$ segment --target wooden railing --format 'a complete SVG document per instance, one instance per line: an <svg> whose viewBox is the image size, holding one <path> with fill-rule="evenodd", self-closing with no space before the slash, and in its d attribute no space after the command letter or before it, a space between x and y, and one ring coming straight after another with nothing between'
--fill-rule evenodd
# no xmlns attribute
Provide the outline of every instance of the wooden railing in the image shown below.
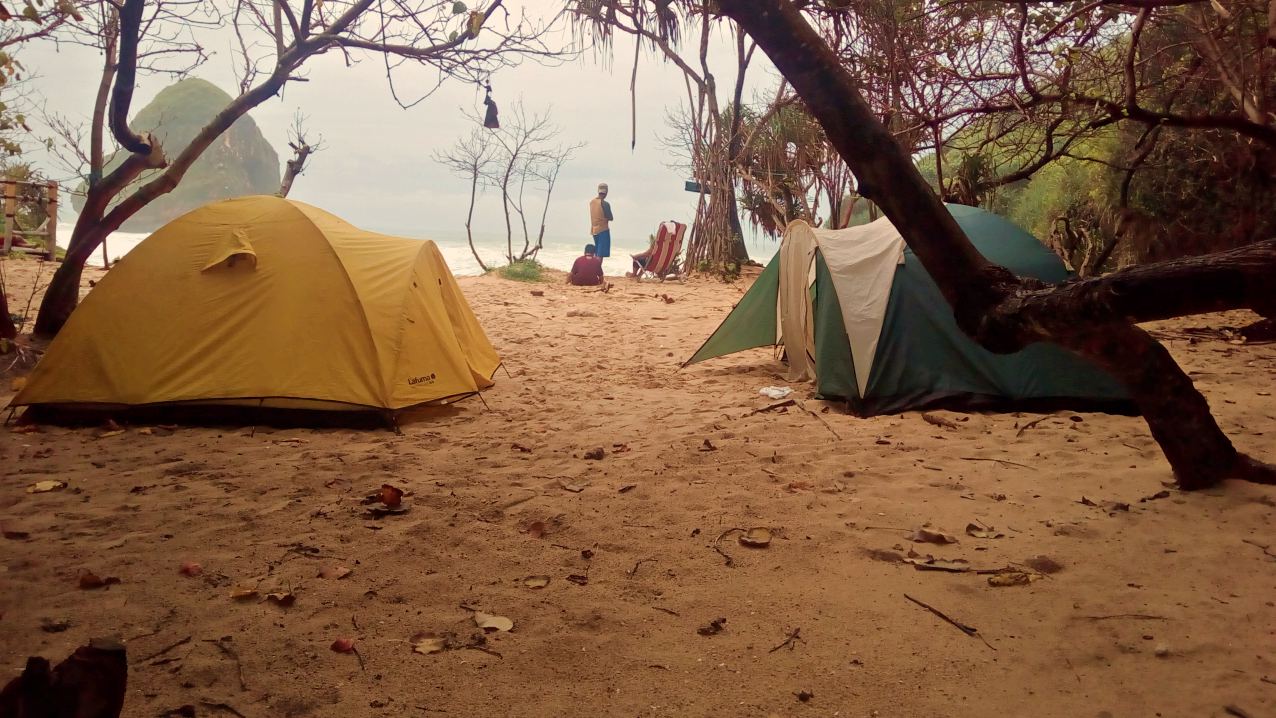
<svg viewBox="0 0 1276 718"><path fill-rule="evenodd" d="M0 177L0 186L3 190L4 205L3 254L7 255L14 252L43 255L50 261L56 259L57 248L58 200L58 186L56 182L31 182ZM32 230L21 229L17 223L19 187L35 187L44 193L46 217L40 226ZM42 239L44 247L20 246L15 243L17 237L24 239Z"/></svg>

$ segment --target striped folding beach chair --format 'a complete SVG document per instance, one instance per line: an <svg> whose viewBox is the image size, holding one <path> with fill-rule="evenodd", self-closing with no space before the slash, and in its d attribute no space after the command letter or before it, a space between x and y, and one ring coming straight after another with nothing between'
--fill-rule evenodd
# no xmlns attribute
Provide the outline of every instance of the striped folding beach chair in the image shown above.
<svg viewBox="0 0 1276 718"><path fill-rule="evenodd" d="M681 252L686 225L678 222L662 222L658 230L655 244L652 253L645 266L635 275L635 279L641 279L646 275L663 281L671 276L678 274L678 258ZM669 223L674 226L673 232L668 229Z"/></svg>

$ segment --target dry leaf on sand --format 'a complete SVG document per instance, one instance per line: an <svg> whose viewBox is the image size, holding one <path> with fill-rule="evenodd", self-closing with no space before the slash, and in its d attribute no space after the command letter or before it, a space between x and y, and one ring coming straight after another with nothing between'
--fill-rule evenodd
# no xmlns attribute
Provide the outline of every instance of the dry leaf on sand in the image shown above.
<svg viewBox="0 0 1276 718"><path fill-rule="evenodd" d="M745 546L756 548L763 548L768 546L772 539L772 533L770 529L765 527L754 527L742 534L738 539L739 543Z"/></svg>
<svg viewBox="0 0 1276 718"><path fill-rule="evenodd" d="M1027 585L1031 582L1032 576L1026 573L1017 571L1010 571L1012 572L998 573L988 577L988 585L996 587L1003 587Z"/></svg>
<svg viewBox="0 0 1276 718"><path fill-rule="evenodd" d="M105 587L111 585L120 583L120 579L116 577L100 577L91 571L86 569L81 571L78 578L78 584L81 589L90 590Z"/></svg>
<svg viewBox="0 0 1276 718"><path fill-rule="evenodd" d="M967 535L977 538L990 539L995 539L1004 537L1004 533L996 531L994 527L975 523L969 523L966 527L965 531Z"/></svg>
<svg viewBox="0 0 1276 718"><path fill-rule="evenodd" d="M319 578L337 580L347 577L352 573L352 569L342 566L325 568L320 571L318 575Z"/></svg>
<svg viewBox="0 0 1276 718"><path fill-rule="evenodd" d="M389 516L398 515L407 513L409 507L401 505L396 507L380 506L370 506L367 510L366 518L379 519Z"/></svg>
<svg viewBox="0 0 1276 718"><path fill-rule="evenodd" d="M431 633L424 632L414 635L410 640L413 653L426 654L431 654L441 652L447 649L448 645L447 637Z"/></svg>
<svg viewBox="0 0 1276 718"><path fill-rule="evenodd" d="M266 599L271 602L282 607L288 607L294 604L297 596L290 590L286 591L279 591L266 594Z"/></svg>
<svg viewBox="0 0 1276 718"><path fill-rule="evenodd" d="M1025 565L1042 574L1054 574L1063 570L1064 566L1055 560L1045 555L1037 555L1023 560Z"/></svg>
<svg viewBox="0 0 1276 718"><path fill-rule="evenodd" d="M232 590L230 597L234 600L241 601L255 598L258 594L258 589L251 587L240 586Z"/></svg>
<svg viewBox="0 0 1276 718"><path fill-rule="evenodd" d="M401 505L404 493L403 490L388 484L383 484L377 494L377 500L388 508L395 508Z"/></svg>
<svg viewBox="0 0 1276 718"><path fill-rule="evenodd" d="M546 575L534 575L525 577L522 581L523 585L527 588L534 589L540 589L545 587L550 583L551 577Z"/></svg>
<svg viewBox="0 0 1276 718"><path fill-rule="evenodd" d="M709 636L721 633L725 629L726 617L711 619L710 623L697 629L697 634L704 636Z"/></svg>
<svg viewBox="0 0 1276 718"><path fill-rule="evenodd" d="M42 493L54 491L62 489L67 486L67 482L56 480L47 480L34 483L25 489L27 493Z"/></svg>
<svg viewBox="0 0 1276 718"><path fill-rule="evenodd" d="M953 572L967 572L971 570L969 563L963 559L948 559L938 558L928 555L924 557L913 557L905 558L904 562L914 565L917 570L927 570Z"/></svg>
<svg viewBox="0 0 1276 718"><path fill-rule="evenodd" d="M937 531L933 531L923 528L919 528L907 537L911 540L918 543L950 544L957 543L958 539L956 537Z"/></svg>
<svg viewBox="0 0 1276 718"><path fill-rule="evenodd" d="M473 616L473 620L478 627L488 632L506 632L512 630L514 624L512 620L506 617L484 613L480 611L476 611Z"/></svg>

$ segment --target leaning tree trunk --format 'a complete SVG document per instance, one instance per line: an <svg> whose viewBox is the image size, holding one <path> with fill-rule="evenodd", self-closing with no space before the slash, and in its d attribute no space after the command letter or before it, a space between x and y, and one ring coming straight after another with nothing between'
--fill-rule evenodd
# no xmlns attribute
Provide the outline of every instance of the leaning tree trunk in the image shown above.
<svg viewBox="0 0 1276 718"><path fill-rule="evenodd" d="M1207 402L1161 344L1130 323L1218 309L1274 305L1270 286L1276 281L1276 240L1233 252L1138 268L1099 278L1050 287L1038 281L1019 277L990 262L978 252L888 129L872 113L852 76L841 67L835 55L793 4L784 0L718 0L721 11L746 29L802 98L859 181L859 192L873 201L890 218L952 306L960 328L993 352L1010 353L1036 341L1054 341L1106 367L1127 387L1184 489L1207 487L1228 476L1276 483L1276 472L1237 452L1212 417Z"/></svg>
<svg viewBox="0 0 1276 718"><path fill-rule="evenodd" d="M260 84L235 98L210 120L170 164L158 140L145 134L139 136L147 151L133 153L117 168L90 189L71 236L66 255L52 279L41 304L34 330L37 335L52 338L69 318L77 303L83 267L94 250L129 218L156 199L172 191L180 182L191 166L213 142L250 110L276 94L286 81L295 58L285 57L271 75ZM111 202L124 194L132 182L145 170L164 170L111 207ZM122 42L120 66L124 66L124 46ZM124 81L125 73L121 70L117 84Z"/></svg>
<svg viewBox="0 0 1276 718"><path fill-rule="evenodd" d="M303 172L309 156L313 151L312 147L303 140L299 140L291 145L294 152L294 157L286 162L285 170L278 193L279 197L287 198L297 176Z"/></svg>
<svg viewBox="0 0 1276 718"><path fill-rule="evenodd" d="M17 335L17 329L12 320L8 306L4 287L0 287L0 339L14 339Z"/></svg>

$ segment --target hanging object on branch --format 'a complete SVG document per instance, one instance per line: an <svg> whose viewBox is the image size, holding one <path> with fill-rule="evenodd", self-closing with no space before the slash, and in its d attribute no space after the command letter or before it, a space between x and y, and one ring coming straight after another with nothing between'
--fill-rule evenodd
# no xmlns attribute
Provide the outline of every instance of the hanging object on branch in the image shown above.
<svg viewBox="0 0 1276 718"><path fill-rule="evenodd" d="M485 86L486 92L484 102L486 109L485 118L483 123L485 128L494 129L499 129L500 125L498 117L498 110L497 105L491 98L491 94L492 88L489 81Z"/></svg>

